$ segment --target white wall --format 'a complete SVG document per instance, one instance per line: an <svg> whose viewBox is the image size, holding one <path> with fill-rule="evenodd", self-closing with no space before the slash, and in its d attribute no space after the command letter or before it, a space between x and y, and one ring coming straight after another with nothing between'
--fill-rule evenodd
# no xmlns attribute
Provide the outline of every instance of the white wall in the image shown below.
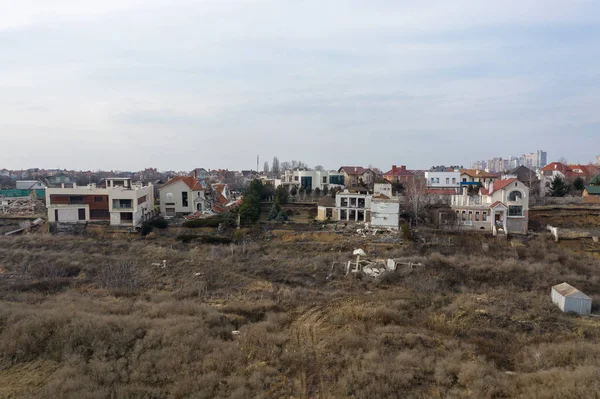
<svg viewBox="0 0 600 399"><path fill-rule="evenodd" d="M160 203L160 211L164 216L166 213L166 208L175 208L175 213L183 213L185 214L195 212L193 191L182 181L177 181L177 182L161 188L159 191ZM183 208L182 197L182 192L188 192L188 206ZM168 194L172 194L172 198L168 198ZM176 205L165 205L168 203L173 203Z"/></svg>
<svg viewBox="0 0 600 399"><path fill-rule="evenodd" d="M393 201L379 200L373 199L370 207L371 211L371 227L379 227L397 229L399 225L399 213L400 209L399 202Z"/></svg>
<svg viewBox="0 0 600 399"><path fill-rule="evenodd" d="M428 187L435 188L459 188L461 179L460 172L456 171L438 172L434 172L429 171L425 172L425 179L426 177Z"/></svg>

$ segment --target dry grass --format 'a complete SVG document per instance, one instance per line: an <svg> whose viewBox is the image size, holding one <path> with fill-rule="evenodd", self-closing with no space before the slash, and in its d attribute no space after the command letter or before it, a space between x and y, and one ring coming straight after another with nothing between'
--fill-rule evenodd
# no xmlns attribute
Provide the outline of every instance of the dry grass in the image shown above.
<svg viewBox="0 0 600 399"><path fill-rule="evenodd" d="M596 299L600 294L598 260L571 253L542 238L525 239L522 246L491 240L487 251L482 251L481 238L454 237L456 246L372 246L366 242L276 243L247 243L240 246L188 244L157 237L145 241L101 240L74 237L26 236L0 240L0 397L63 398L307 397L400 398L420 397L489 398L516 397L590 397L599 391L600 320L563 314L549 302L550 286L567 280ZM379 280L335 274L327 279L333 261L350 259L347 248L365 247L372 256L400 258L426 266L413 269L404 268ZM166 269L157 264L167 259Z"/></svg>

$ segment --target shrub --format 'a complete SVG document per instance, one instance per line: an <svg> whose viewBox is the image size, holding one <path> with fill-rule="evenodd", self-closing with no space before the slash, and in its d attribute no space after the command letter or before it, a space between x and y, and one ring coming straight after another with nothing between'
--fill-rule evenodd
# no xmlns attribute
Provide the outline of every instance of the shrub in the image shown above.
<svg viewBox="0 0 600 399"><path fill-rule="evenodd" d="M110 263L103 267L99 268L97 276L98 285L103 288L114 294L120 294L127 295L135 293L143 284L141 279L139 276L134 263L129 261L124 261L120 262Z"/></svg>

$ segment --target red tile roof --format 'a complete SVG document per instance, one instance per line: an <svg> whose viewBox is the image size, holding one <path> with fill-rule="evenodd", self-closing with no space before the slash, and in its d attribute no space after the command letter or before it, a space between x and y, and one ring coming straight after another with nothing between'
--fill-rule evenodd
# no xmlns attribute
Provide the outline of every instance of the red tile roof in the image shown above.
<svg viewBox="0 0 600 399"><path fill-rule="evenodd" d="M168 185L174 184L180 181L182 181L193 191L197 191L204 190L204 188L201 183L200 183L195 179L193 177L187 176L176 176L169 180L163 187L170 186Z"/></svg>
<svg viewBox="0 0 600 399"><path fill-rule="evenodd" d="M570 168L566 165L562 163L558 162L553 162L549 164L540 169L544 172L549 172L557 170L564 174L569 171L570 171Z"/></svg>
<svg viewBox="0 0 600 399"><path fill-rule="evenodd" d="M497 201L493 203L490 207L490 209L492 209L498 206L499 205L503 205L501 206L506 207L501 201Z"/></svg>
<svg viewBox="0 0 600 399"><path fill-rule="evenodd" d="M384 172L384 176L413 176L414 174L413 172L405 168L407 167L403 165L400 167L395 166L397 165L393 165L391 170L385 173Z"/></svg>
<svg viewBox="0 0 600 399"><path fill-rule="evenodd" d="M502 189L514 182L518 180L517 178L509 178L511 179L501 180L497 180L493 182L493 190L488 194L493 194L493 193Z"/></svg>

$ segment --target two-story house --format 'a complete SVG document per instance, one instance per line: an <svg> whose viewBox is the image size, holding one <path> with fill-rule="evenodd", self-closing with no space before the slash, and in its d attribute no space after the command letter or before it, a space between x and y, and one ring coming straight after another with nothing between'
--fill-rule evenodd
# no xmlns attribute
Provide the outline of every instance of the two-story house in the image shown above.
<svg viewBox="0 0 600 399"><path fill-rule="evenodd" d="M528 227L529 193L529 187L515 178L503 180L497 180L486 184L484 188L480 189L478 195L468 195L466 190L460 195L451 196L451 207L455 212L457 225L469 228L493 231L506 234L526 234Z"/></svg>
<svg viewBox="0 0 600 399"><path fill-rule="evenodd" d="M364 186L369 186L373 184L375 180L375 173L371 169L358 166L343 166L338 169L338 173L342 173L344 176L344 185L347 187Z"/></svg>
<svg viewBox="0 0 600 399"><path fill-rule="evenodd" d="M161 214L169 217L186 215L198 211L202 211L210 209L205 194L205 187L192 176L176 176L168 181L166 184L159 189L160 205L160 210Z"/></svg>
<svg viewBox="0 0 600 399"><path fill-rule="evenodd" d="M130 178L111 178L106 180L106 187L99 187L95 184L90 184L86 186L79 186L75 184L71 187L46 188L46 204L49 222L108 222L112 226L136 227L153 215L154 193L152 185L144 186L140 183L132 183Z"/></svg>
<svg viewBox="0 0 600 399"><path fill-rule="evenodd" d="M415 179L415 173L412 171L407 169L405 165L401 165L400 167L393 165L391 170L383 174L384 179L391 183L399 182L405 184L411 182Z"/></svg>

